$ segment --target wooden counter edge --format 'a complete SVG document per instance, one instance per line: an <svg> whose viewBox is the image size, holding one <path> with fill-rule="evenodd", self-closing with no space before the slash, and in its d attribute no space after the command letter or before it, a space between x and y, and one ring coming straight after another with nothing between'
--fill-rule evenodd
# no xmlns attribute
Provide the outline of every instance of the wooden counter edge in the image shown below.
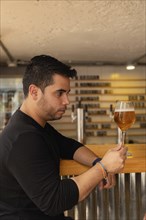
<svg viewBox="0 0 146 220"><path fill-rule="evenodd" d="M146 172L146 145L144 144L138 144L140 145L134 144L128 145L128 147L129 151L133 153L133 157L131 158L127 158L124 168L121 171L121 173L139 173ZM73 160L61 160L60 163L60 174L61 176L74 175L78 175L84 172L89 169L89 167L82 165L77 162ZM111 148L117 146L115 145L85 145L94 152L100 157L102 157L107 150Z"/></svg>

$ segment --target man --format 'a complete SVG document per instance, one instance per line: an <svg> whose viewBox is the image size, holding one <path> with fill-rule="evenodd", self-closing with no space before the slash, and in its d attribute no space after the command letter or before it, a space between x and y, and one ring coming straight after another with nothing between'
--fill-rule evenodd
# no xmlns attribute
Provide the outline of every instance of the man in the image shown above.
<svg viewBox="0 0 146 220"><path fill-rule="evenodd" d="M91 151L80 143L72 139L65 137L55 130L47 121L60 119L64 114L69 103L68 97L70 90L70 77L76 76L76 71L54 58L49 56L41 55L33 58L27 67L23 79L24 100L20 108L14 113L9 122L3 131L0 136L0 220L15 220L19 219L24 220L60 220L65 219L63 212L71 208L80 201L86 198L93 189L99 184L101 188L109 188L115 185L114 176L113 174L118 172L123 168L126 157L127 148L123 147L119 147L109 150L101 160ZM81 163L91 167L88 171L76 177L61 180L59 173L59 163L61 158L68 159L73 159ZM103 186L103 179L106 179L107 183Z"/></svg>

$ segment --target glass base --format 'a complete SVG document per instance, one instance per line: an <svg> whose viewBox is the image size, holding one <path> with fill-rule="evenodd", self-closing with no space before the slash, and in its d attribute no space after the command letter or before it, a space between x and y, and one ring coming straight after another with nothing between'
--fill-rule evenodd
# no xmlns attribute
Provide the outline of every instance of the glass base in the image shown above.
<svg viewBox="0 0 146 220"><path fill-rule="evenodd" d="M133 157L132 152L129 152L128 150L127 154L127 158L132 158Z"/></svg>

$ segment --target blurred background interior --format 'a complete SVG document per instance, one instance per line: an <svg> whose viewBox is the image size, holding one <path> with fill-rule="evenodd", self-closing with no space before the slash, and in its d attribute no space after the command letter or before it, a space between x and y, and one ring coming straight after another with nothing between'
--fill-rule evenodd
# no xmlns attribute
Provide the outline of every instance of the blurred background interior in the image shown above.
<svg viewBox="0 0 146 220"><path fill-rule="evenodd" d="M134 102L136 114L136 122L127 132L126 139L126 143L135 144L146 144L146 35L146 1L142 0L115 0L101 1L103 0L91 1L57 0L52 1L38 0L25 1L9 0L1 0L0 3L0 109L0 131L2 130L15 110L20 106L23 100L22 86L21 82L25 67L30 59L36 55L47 54L53 56L75 68L78 72L78 77L71 81L71 85L70 104L66 113L62 119L51 123L64 135L75 138L82 141L86 144L116 144L118 140L117 137L118 130L116 125L113 120L113 113L115 104L117 100L130 100ZM127 176L119 176L117 187L122 196L127 185L127 200L120 200L116 204L122 208L119 214L115 204L115 198L118 192L111 191L101 194L97 190L83 203L70 212L76 219L83 220L87 219L91 220L95 219L108 220L106 219L118 220L121 215L120 220L142 220L142 216L144 212L144 208L142 204L145 199L144 195L145 187L144 183L145 175L138 176L134 174ZM136 194L136 184L140 184L138 194ZM97 205L97 193L100 201ZM83 110L83 116L81 110L78 115L78 109ZM125 209L125 201L129 208ZM131 201L129 195L133 195ZM107 205L107 200L110 205Z"/></svg>
<svg viewBox="0 0 146 220"><path fill-rule="evenodd" d="M0 120L0 130L4 127L11 115L21 103L23 99L21 80L26 65L33 56L43 54L48 54L55 57L76 68L78 72L78 78L73 80L71 84L72 90L70 97L71 102L65 116L59 121L53 122L54 126L64 134L71 137L77 138L77 109L79 105L86 110L84 134L84 142L93 144L97 143L116 143L117 139L116 126L111 117L112 110L117 100L133 100L136 110L136 123L127 133L127 142L138 143L145 143L145 139L146 117L145 113L146 101L146 85L145 81L146 67L146 1L74 1L70 0L62 1L49 1L35 0L29 1L1 0L0 57ZM127 71L127 66L132 69Z"/></svg>

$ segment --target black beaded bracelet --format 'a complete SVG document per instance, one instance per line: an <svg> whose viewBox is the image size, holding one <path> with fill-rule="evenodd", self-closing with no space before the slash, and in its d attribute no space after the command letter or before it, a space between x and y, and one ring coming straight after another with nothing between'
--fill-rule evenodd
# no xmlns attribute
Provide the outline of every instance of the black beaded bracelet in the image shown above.
<svg viewBox="0 0 146 220"><path fill-rule="evenodd" d="M93 166L97 163L103 159L99 157L95 159L92 164Z"/></svg>

